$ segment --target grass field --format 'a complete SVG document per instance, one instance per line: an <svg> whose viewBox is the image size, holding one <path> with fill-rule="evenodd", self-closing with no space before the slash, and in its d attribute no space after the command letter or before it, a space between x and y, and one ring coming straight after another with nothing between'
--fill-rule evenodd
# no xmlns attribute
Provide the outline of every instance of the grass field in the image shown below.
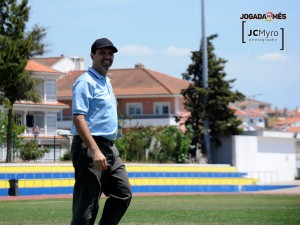
<svg viewBox="0 0 300 225"><path fill-rule="evenodd" d="M280 195L189 195L187 196L158 196L134 197L130 207L119 225L224 225L300 225L300 196ZM42 225L46 225L51 224L55 225L70 224L71 212L71 199L50 199L46 200L0 201L0 224L11 225L27 225L31 224ZM101 207L106 198L102 198ZM101 214L100 210L97 221L98 222Z"/></svg>

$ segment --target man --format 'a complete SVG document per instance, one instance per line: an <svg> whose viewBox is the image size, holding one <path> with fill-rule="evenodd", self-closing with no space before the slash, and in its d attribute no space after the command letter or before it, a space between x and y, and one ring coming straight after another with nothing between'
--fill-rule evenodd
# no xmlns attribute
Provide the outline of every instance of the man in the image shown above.
<svg viewBox="0 0 300 225"><path fill-rule="evenodd" d="M101 219L99 225L113 225L118 224L128 207L132 197L132 193L124 163L120 159L118 151L114 144L118 129L117 107L116 98L113 92L111 84L107 74L114 60L114 54L118 51L111 41L106 38L102 38L96 40L91 47L91 58L93 62L88 71L79 77L73 85L72 110L73 118L73 125L70 132L74 135L71 149L73 165L75 170L75 180L72 211L73 215L71 225L83 225L94 224L98 212L100 196L103 192L108 197L105 203Z"/></svg>

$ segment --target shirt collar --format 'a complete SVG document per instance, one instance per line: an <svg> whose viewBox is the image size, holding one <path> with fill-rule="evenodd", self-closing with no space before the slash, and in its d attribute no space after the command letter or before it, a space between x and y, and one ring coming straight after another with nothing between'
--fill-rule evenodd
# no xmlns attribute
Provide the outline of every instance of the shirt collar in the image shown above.
<svg viewBox="0 0 300 225"><path fill-rule="evenodd" d="M93 76L97 78L98 79L106 79L106 77L101 75L102 74L99 74L96 70L91 67L88 68L88 73Z"/></svg>

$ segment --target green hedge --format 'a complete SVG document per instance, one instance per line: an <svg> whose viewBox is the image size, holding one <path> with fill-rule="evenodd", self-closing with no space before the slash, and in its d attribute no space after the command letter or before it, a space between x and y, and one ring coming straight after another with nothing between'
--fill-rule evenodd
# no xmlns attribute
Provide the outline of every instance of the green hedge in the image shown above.
<svg viewBox="0 0 300 225"><path fill-rule="evenodd" d="M143 162L166 163L186 163L188 160L188 152L190 141L190 137L183 134L180 130L173 126L167 126L163 127L136 127L132 128L124 133L122 138L116 140L116 145L118 149L123 160L131 162Z"/></svg>

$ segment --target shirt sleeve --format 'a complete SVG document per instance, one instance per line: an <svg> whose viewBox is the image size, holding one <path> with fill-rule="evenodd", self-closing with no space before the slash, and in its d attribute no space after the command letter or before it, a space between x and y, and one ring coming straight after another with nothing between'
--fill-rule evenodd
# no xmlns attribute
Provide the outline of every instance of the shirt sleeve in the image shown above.
<svg viewBox="0 0 300 225"><path fill-rule="evenodd" d="M77 81L73 86L72 105L72 113L73 115L78 114L85 115L88 113L90 102L92 98L93 94L92 95L93 88L92 90L92 85L85 81Z"/></svg>

